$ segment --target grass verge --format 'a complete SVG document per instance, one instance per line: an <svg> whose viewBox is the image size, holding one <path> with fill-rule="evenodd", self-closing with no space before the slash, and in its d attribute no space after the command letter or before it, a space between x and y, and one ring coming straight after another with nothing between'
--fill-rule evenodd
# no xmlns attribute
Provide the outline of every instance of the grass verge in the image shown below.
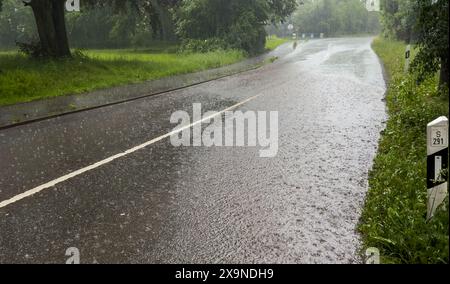
<svg viewBox="0 0 450 284"><path fill-rule="evenodd" d="M141 51L129 50L86 50L83 55L75 55L73 59L59 60L37 60L29 58L16 52L0 52L0 106L70 94L77 94L98 89L156 79L169 76L194 72L219 67L237 62L246 57L241 51L218 51L200 54L189 54L161 53L150 50Z"/></svg>
<svg viewBox="0 0 450 284"><path fill-rule="evenodd" d="M291 39L284 38L280 38L274 35L273 36L267 37L266 44L266 50L270 50L269 51L276 49L279 46L285 43L292 41Z"/></svg>
<svg viewBox="0 0 450 284"><path fill-rule="evenodd" d="M190 54L180 54L176 52L178 46L163 44L156 44L152 47L142 50L125 49L105 50L85 50L82 54L75 52L74 59L58 60L43 60L31 59L14 51L0 51L0 105L8 105L64 95L77 94L99 89L158 79L175 75L190 73L219 67L235 63L246 58L244 52L235 50L217 51L206 53ZM289 40L272 37L267 42L266 49L272 50Z"/></svg>
<svg viewBox="0 0 450 284"><path fill-rule="evenodd" d="M403 73L405 44L399 42L376 38L373 44L373 48L383 62L389 79L389 87L386 97L389 116L386 129L382 134L379 149L369 181L370 187L361 219L359 229L362 234L364 247L375 247L380 250L382 263L449 263L449 234L448 211L442 208L439 212L430 222L426 222L427 200L426 177L426 129L427 123L442 115L448 116L448 110L449 102L448 91L440 91L437 87L437 76L429 79L419 85L411 74L407 75ZM448 197L445 204L448 209Z"/></svg>

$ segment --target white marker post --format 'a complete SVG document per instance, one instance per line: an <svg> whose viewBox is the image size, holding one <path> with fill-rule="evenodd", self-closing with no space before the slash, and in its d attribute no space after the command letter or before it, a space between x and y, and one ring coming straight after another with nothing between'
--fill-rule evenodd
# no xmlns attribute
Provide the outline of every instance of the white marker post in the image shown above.
<svg viewBox="0 0 450 284"><path fill-rule="evenodd" d="M406 74L409 70L410 62L411 50L411 46L409 43L406 48L405 55L405 66L404 71Z"/></svg>
<svg viewBox="0 0 450 284"><path fill-rule="evenodd" d="M427 220L431 219L439 205L443 202L447 195L448 189L448 119L443 116L428 124L427 129L427 152L428 156L427 161L427 183L428 193L427 216Z"/></svg>
<svg viewBox="0 0 450 284"><path fill-rule="evenodd" d="M312 32L311 37L311 39L314 39L314 34Z"/></svg>

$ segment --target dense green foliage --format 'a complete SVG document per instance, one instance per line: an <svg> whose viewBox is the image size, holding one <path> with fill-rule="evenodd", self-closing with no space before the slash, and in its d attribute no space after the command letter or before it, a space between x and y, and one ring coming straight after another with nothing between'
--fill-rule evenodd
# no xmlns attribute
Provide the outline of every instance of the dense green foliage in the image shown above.
<svg viewBox="0 0 450 284"><path fill-rule="evenodd" d="M71 47L100 48L149 47L156 41L173 41L180 40L185 43L183 50L191 49L195 51L209 51L213 48L228 49L241 49L251 54L255 54L263 51L266 36L265 25L272 22L280 22L296 9L297 0L250 0L246 1L234 0L126 0L122 1L92 0L84 0L81 13L66 13L67 36ZM39 46L38 35L42 42L45 32L36 33L36 25L31 9L22 5L21 1L13 0L1 0L6 4L0 16L0 47L12 47L16 41L23 42L36 42ZM64 35L60 35L59 42L64 43ZM34 0L32 3L41 3ZM207 46L201 46L203 42Z"/></svg>
<svg viewBox="0 0 450 284"><path fill-rule="evenodd" d="M449 38L448 34L449 24L449 0L438 0L436 4L432 5L423 2L419 2L419 14L417 28L417 39L418 53L413 63L414 70L419 74L419 80L423 80L428 74L432 74L441 69L440 78L440 83L443 84L449 85L449 72L448 68L449 60Z"/></svg>
<svg viewBox="0 0 450 284"><path fill-rule="evenodd" d="M299 33L323 33L329 36L368 33L378 33L380 29L379 20L379 13L367 11L363 3L359 0L317 0L319 1L306 0L301 8L296 13L293 18L296 27Z"/></svg>
<svg viewBox="0 0 450 284"><path fill-rule="evenodd" d="M69 40L72 47L93 48L111 48L132 47L149 46L154 38L152 32L150 23L141 19L135 9L131 8L128 3L120 13L114 12L113 7L108 6L102 7L93 7L81 13L70 13L67 17L67 23Z"/></svg>
<svg viewBox="0 0 450 284"><path fill-rule="evenodd" d="M115 1L110 4L99 1L90 2L85 0L81 13L66 13L66 23L68 36L71 48L114 48L151 46L156 41L166 40L166 36L162 31L160 20L158 15L154 15L154 11L146 6L136 6L130 1ZM4 8L0 15L0 48L9 48L15 46L16 42L33 42L37 41L38 36L32 11L29 7L25 7L19 0L4 0ZM143 1L143 3L149 3L153 1ZM117 6L120 2L121 6Z"/></svg>
<svg viewBox="0 0 450 284"><path fill-rule="evenodd" d="M241 49L251 54L255 54L263 51L265 46L266 32L264 28L266 24L272 21L281 21L296 9L296 0L280 0L276 1L264 0L250 0L246 1L236 0L193 0L191 1L183 1L177 15L177 33L187 44L191 44L190 40L205 40L213 38L215 43L224 43L224 48L230 48Z"/></svg>
<svg viewBox="0 0 450 284"><path fill-rule="evenodd" d="M448 84L449 80L448 65L448 57L449 49L448 34L449 0L438 0L433 5L432 0L382 0L382 15L383 33L385 37L416 44L418 53L412 65L414 71L420 81L424 80L428 75L433 74L439 70L441 71L440 80L440 84Z"/></svg>
<svg viewBox="0 0 450 284"><path fill-rule="evenodd" d="M448 97L446 92L436 87L437 80L436 76L427 77L421 84L417 86L414 74L405 75L403 71L405 44L395 41L376 39L373 45L374 49L384 62L390 81L387 97L388 110L390 118L381 140L378 154L372 171L370 175L370 188L359 228L363 235L365 247L376 247L380 249L383 263L448 263L449 255L448 198L445 207L430 222L426 223L427 201L426 174L426 129L427 123L442 115L448 116Z"/></svg>
<svg viewBox="0 0 450 284"><path fill-rule="evenodd" d="M414 27L416 23L418 10L417 7L417 0L381 0L381 18L383 35L388 38L400 40L407 42L414 40L415 36Z"/></svg>

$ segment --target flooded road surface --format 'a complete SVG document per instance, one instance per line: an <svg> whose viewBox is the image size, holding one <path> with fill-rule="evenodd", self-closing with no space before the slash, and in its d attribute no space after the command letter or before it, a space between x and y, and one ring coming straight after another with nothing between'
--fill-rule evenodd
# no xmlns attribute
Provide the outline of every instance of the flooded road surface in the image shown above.
<svg viewBox="0 0 450 284"><path fill-rule="evenodd" d="M386 117L383 99L385 88L381 66L370 46L371 38L341 38L309 41L275 62L260 69L150 98L61 117L0 131L0 205L0 263L66 263L66 248L79 248L81 263L356 263L361 261L359 257L360 241L355 230L367 189L367 175L376 152L379 135ZM192 103L201 103L204 110L220 111L254 96L259 96L236 108L241 111L278 111L279 125L278 154L273 158L260 158L259 147L173 147L168 137L96 167L86 168L98 162L172 131L176 125L170 123L171 114L179 110L192 112ZM79 169L87 169L32 195L30 191L48 182L70 174Z"/></svg>

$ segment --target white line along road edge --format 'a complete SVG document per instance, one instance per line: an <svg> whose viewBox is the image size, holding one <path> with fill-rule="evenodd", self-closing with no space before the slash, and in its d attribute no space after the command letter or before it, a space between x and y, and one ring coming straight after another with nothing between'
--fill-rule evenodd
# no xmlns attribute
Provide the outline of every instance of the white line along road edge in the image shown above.
<svg viewBox="0 0 450 284"><path fill-rule="evenodd" d="M92 170L109 163L115 160L140 150L171 136L179 133L196 125L205 121L207 121L228 111L230 111L251 101L261 96L261 94L249 98L217 113L206 117L189 125L183 127L170 132L164 135L160 136L126 151L115 155L78 170L58 178L13 197L7 200L0 202L0 209L26 198L38 193L46 189L53 187L58 184L73 178L84 173Z"/></svg>

